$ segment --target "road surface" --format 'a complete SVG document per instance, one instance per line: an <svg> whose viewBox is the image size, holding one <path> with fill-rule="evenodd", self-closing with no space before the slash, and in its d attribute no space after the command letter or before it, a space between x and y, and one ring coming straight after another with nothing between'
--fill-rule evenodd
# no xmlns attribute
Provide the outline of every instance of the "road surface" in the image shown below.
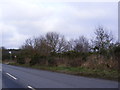
<svg viewBox="0 0 120 90"><path fill-rule="evenodd" d="M33 69L20 67L8 65L3 64L5 65L2 65L2 87L5 88L32 88L30 89L39 88L118 88L118 82L106 80L99 79L89 78L78 76L64 74L53 72L41 70L39 70Z"/></svg>

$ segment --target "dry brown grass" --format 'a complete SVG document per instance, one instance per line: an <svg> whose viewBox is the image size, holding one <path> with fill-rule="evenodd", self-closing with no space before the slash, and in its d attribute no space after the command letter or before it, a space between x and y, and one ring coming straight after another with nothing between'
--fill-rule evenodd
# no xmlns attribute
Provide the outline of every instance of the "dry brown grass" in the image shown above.
<svg viewBox="0 0 120 90"><path fill-rule="evenodd" d="M111 59L107 59L102 56L99 56L91 55L86 62L83 63L82 66L85 67L93 69L97 69L95 68L100 69L118 69L118 64L117 60Z"/></svg>

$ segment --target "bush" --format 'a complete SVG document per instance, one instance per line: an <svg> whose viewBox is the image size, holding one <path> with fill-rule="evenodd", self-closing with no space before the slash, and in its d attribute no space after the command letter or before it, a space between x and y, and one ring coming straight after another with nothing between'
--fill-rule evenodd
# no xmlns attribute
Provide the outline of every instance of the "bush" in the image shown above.
<svg viewBox="0 0 120 90"><path fill-rule="evenodd" d="M81 53L80 55L82 59L82 61L87 61L88 56L90 56L90 54L88 53Z"/></svg>
<svg viewBox="0 0 120 90"><path fill-rule="evenodd" d="M115 47L114 50L114 54L117 60L119 60L120 58L120 45L119 45Z"/></svg>
<svg viewBox="0 0 120 90"><path fill-rule="evenodd" d="M18 56L17 63L21 64L25 64L25 62L24 57L20 56Z"/></svg>
<svg viewBox="0 0 120 90"><path fill-rule="evenodd" d="M34 65L38 63L39 63L39 56L40 55L36 54L31 58L30 65Z"/></svg>
<svg viewBox="0 0 120 90"><path fill-rule="evenodd" d="M69 59L68 64L68 66L72 67L76 67L81 66L82 62L81 58L77 58L75 59Z"/></svg>
<svg viewBox="0 0 120 90"><path fill-rule="evenodd" d="M67 51L69 52L65 52L61 55L63 55L63 57L67 57L71 59L73 59L79 57L79 54L81 53L74 51Z"/></svg>
<svg viewBox="0 0 120 90"><path fill-rule="evenodd" d="M47 59L48 57L43 55L38 57L40 58L39 59L38 62L39 60L38 64L42 65L46 65L47 61Z"/></svg>
<svg viewBox="0 0 120 90"><path fill-rule="evenodd" d="M30 65L40 64L38 65L45 65L47 61L47 56L42 55L42 56L38 54L36 54L31 58Z"/></svg>
<svg viewBox="0 0 120 90"><path fill-rule="evenodd" d="M51 66L57 66L57 61L54 59L56 58L50 57L48 59L48 65Z"/></svg>

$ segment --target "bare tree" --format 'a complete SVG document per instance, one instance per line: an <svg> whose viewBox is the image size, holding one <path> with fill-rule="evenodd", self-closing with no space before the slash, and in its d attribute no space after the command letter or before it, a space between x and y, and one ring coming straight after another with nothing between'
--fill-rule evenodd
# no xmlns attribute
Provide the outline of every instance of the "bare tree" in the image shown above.
<svg viewBox="0 0 120 90"><path fill-rule="evenodd" d="M57 52L65 52L69 50L68 42L65 40L64 36L61 36L59 39L58 47Z"/></svg>
<svg viewBox="0 0 120 90"><path fill-rule="evenodd" d="M46 35L46 39L49 46L51 47L52 51L52 52L56 52L57 50L56 51L57 45L59 42L59 34L58 34L55 32L48 32Z"/></svg>
<svg viewBox="0 0 120 90"><path fill-rule="evenodd" d="M94 42L93 40L94 47L98 49L98 51L100 51L104 50L109 49L110 46L113 40L113 36L110 32L109 34L108 31L107 31L101 26L100 26L96 29L95 34L96 36Z"/></svg>
<svg viewBox="0 0 120 90"><path fill-rule="evenodd" d="M34 44L32 39L30 38L28 39L26 39L24 43L20 48L20 50L18 54L17 55L17 63L23 64L26 63L27 60L25 59L29 58L30 59L34 54L34 48L33 44ZM31 52L32 52L32 53L31 54Z"/></svg>
<svg viewBox="0 0 120 90"><path fill-rule="evenodd" d="M21 48L24 49L33 49L34 45L33 41L30 37L28 40L27 38L24 44L24 46L23 44Z"/></svg>
<svg viewBox="0 0 120 90"><path fill-rule="evenodd" d="M80 36L79 39L75 40L76 46L75 44L74 50L78 52L88 52L89 50L89 44L88 39L83 36Z"/></svg>
<svg viewBox="0 0 120 90"><path fill-rule="evenodd" d="M51 47L48 45L46 40L45 37L41 36L42 37L34 38L34 44L35 48L34 46L35 51L41 55L45 55L43 56L49 55L51 51Z"/></svg>
<svg viewBox="0 0 120 90"><path fill-rule="evenodd" d="M68 41L68 50L70 51L74 50L75 46L76 45L75 40L72 39Z"/></svg>
<svg viewBox="0 0 120 90"><path fill-rule="evenodd" d="M61 35L55 32L50 32L46 34L46 39L48 46L52 47L51 48L51 52L62 52L66 50L67 50L67 43L64 37L64 36Z"/></svg>

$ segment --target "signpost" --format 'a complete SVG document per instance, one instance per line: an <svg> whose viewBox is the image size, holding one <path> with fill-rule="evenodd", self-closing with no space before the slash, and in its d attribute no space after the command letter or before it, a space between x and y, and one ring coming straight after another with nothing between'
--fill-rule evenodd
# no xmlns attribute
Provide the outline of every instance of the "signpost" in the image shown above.
<svg viewBox="0 0 120 90"><path fill-rule="evenodd" d="M13 52L9 51L10 56L10 60L12 60L12 53Z"/></svg>

